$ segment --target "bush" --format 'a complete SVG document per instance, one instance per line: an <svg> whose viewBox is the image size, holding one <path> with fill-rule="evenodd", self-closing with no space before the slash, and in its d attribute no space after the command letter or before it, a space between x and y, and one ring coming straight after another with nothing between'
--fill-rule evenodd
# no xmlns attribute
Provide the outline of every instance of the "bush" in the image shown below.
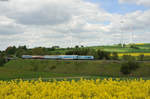
<svg viewBox="0 0 150 99"><path fill-rule="evenodd" d="M108 60L111 59L111 53L109 52L104 51L100 50L98 50L97 53L98 59L104 59Z"/></svg>
<svg viewBox="0 0 150 99"><path fill-rule="evenodd" d="M119 59L118 54L117 52L113 52L112 55L112 59L114 60L118 60Z"/></svg>
<svg viewBox="0 0 150 99"><path fill-rule="evenodd" d="M127 61L131 60L135 60L135 57L134 57L130 55L123 55L122 60Z"/></svg>
<svg viewBox="0 0 150 99"><path fill-rule="evenodd" d="M120 71L124 74L130 74L130 73L138 68L139 68L139 63L134 60L129 60L127 61L122 63L122 65Z"/></svg>
<svg viewBox="0 0 150 99"><path fill-rule="evenodd" d="M122 63L121 70L120 70L123 74L127 75L125 74L130 74L131 72L130 67L129 69L129 65L126 64L128 63L124 63L123 65Z"/></svg>
<svg viewBox="0 0 150 99"><path fill-rule="evenodd" d="M91 51L91 49L87 48L77 48L66 52L65 54L68 55L89 55L89 54Z"/></svg>
<svg viewBox="0 0 150 99"><path fill-rule="evenodd" d="M50 70L52 70L56 69L56 66L52 66L51 68L50 66Z"/></svg>
<svg viewBox="0 0 150 99"><path fill-rule="evenodd" d="M131 45L130 48L135 49L141 49L135 45Z"/></svg>
<svg viewBox="0 0 150 99"><path fill-rule="evenodd" d="M5 58L1 57L0 58L0 66L2 66L6 63Z"/></svg>
<svg viewBox="0 0 150 99"><path fill-rule="evenodd" d="M142 61L144 60L144 55L143 54L139 56L139 60Z"/></svg>

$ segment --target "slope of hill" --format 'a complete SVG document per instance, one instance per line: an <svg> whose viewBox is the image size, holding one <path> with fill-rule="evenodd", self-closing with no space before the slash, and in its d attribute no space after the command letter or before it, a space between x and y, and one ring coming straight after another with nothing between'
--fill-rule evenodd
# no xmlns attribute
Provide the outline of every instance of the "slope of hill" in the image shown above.
<svg viewBox="0 0 150 99"><path fill-rule="evenodd" d="M97 49L95 50L101 49L105 51L113 52L124 53L134 53L141 52L146 53L150 53L150 43L141 43L139 44L134 44L134 46L138 47L136 48L131 48L131 44L128 44L123 47L120 46L122 45L117 45L103 46L97 46L89 47L87 48Z"/></svg>
<svg viewBox="0 0 150 99"><path fill-rule="evenodd" d="M18 60L14 60L10 61L3 66L5 67L0 67L0 79L4 80L5 79L17 79L21 78L26 79L36 78L43 77L41 78L59 77L73 77L78 76L76 77L91 76L97 76L102 77L100 76L111 77L120 77L124 76L124 75L120 73L120 71L121 63L116 61L117 62L111 61L101 61L97 60L91 61L85 61L73 60L75 61L69 60L62 61L60 60L24 60L20 59ZM142 62L140 68L133 72L132 75L132 76L139 77L150 77L150 63L148 62Z"/></svg>

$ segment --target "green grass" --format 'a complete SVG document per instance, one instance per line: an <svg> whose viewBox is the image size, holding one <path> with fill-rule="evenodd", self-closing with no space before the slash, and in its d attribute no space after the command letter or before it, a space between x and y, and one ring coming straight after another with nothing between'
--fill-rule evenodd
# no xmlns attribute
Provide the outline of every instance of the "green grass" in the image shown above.
<svg viewBox="0 0 150 99"><path fill-rule="evenodd" d="M0 80L3 80L18 79L20 78L25 79L39 78L40 77L45 78L70 77L79 77L77 78L83 77L87 77L91 78L98 77L106 77L104 78L111 77L127 77L129 76L122 75L120 72L121 63L120 62L102 61L94 60L90 61L86 60L85 61L77 60L29 60L17 59L19 60L14 60L10 61L2 67L0 67ZM140 68L133 72L133 76L136 77L150 77L150 63L148 62L142 62Z"/></svg>
<svg viewBox="0 0 150 99"><path fill-rule="evenodd" d="M139 52L150 53L150 44L148 43L147 43L143 45L135 45L140 48L138 49L136 49L130 48L130 45L126 45L125 49L124 47L123 49L122 47L117 45L103 46L97 46L87 47L89 48L98 50L99 49L110 52L114 52L123 53L135 52Z"/></svg>
<svg viewBox="0 0 150 99"><path fill-rule="evenodd" d="M133 52L139 52L150 53L150 43L146 43L143 45L135 45L140 48L138 49L136 49L130 48L130 44L126 45L126 47L124 48L120 47L122 46L116 45L102 46L95 46L85 47L83 48L88 48L98 50L99 49L110 52L126 53ZM59 48L54 51L51 51L48 53L53 54L60 54L64 55L67 51L74 49L75 48L66 49L68 48Z"/></svg>
<svg viewBox="0 0 150 99"><path fill-rule="evenodd" d="M118 73L120 68L120 64L111 62L101 61L95 61L91 60L93 61L84 60L86 61L75 60L71 61L73 60L25 60L19 59L21 60L13 60L5 64L4 68L8 68L12 70L16 70L21 71L21 70L25 71L42 72L60 73L71 74L75 74L92 75L107 75L109 74L113 76L119 75L116 73Z"/></svg>

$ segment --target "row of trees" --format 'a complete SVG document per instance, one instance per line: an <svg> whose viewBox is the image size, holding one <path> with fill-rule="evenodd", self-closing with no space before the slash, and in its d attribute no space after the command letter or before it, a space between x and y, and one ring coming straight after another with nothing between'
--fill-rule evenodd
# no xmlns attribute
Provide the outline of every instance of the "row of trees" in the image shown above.
<svg viewBox="0 0 150 99"><path fill-rule="evenodd" d="M95 57L97 59L105 59L110 60L108 59L113 59L117 60L118 58L118 57L117 53L112 53L100 50L98 50L87 48L82 47L84 46L78 47L80 46L75 46L75 48L69 48L65 49L61 48L61 50L57 45L57 49L55 46L50 48L40 47L38 47L30 49L25 46L21 46L17 47L13 46L8 47L5 51L0 51L0 62L1 64L4 63L4 59L7 57L14 57L12 58L19 57L19 58L23 55L91 55Z"/></svg>
<svg viewBox="0 0 150 99"><path fill-rule="evenodd" d="M97 59L102 59L111 60L109 59L118 60L119 59L118 54L115 52L111 53L106 51L100 50L96 50L88 48L77 48L66 52L66 55L91 55L95 57Z"/></svg>
<svg viewBox="0 0 150 99"><path fill-rule="evenodd" d="M51 52L56 50L55 46L50 48L41 47L37 47L35 48L29 49L25 46L19 46L18 48L14 46L12 46L8 47L5 51L1 51L0 54L4 54L4 56L11 57L20 57L25 54L32 55L48 55L53 54Z"/></svg>
<svg viewBox="0 0 150 99"><path fill-rule="evenodd" d="M38 47L30 49L25 46L21 46L17 47L13 46L8 47L6 50L3 51L0 51L0 66L1 66L6 63L7 59L6 61L6 58L11 58L9 57L14 58L18 57L19 58L23 55L48 55L57 54L61 54L56 52L55 53L52 51L56 51L56 49L60 47L57 46L51 47L52 48Z"/></svg>
<svg viewBox="0 0 150 99"><path fill-rule="evenodd" d="M40 47L29 49L25 46L19 46L18 48L14 46L10 47L9 47L4 51L0 52L1 56L8 57L21 57L23 55L92 55L96 57L98 59L118 59L117 53L112 53L100 50L97 50L88 48L80 47L76 46L75 48L59 49L57 49L53 47L50 48Z"/></svg>

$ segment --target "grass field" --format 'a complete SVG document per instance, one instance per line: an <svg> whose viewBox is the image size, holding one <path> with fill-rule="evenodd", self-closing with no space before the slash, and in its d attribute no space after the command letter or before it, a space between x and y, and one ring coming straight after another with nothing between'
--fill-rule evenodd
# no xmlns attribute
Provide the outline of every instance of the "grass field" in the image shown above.
<svg viewBox="0 0 150 99"><path fill-rule="evenodd" d="M106 51L112 52L125 53L150 53L150 43L141 43L143 44L139 43L141 44L134 44L140 49L136 49L130 48L130 43L129 45L125 45L127 46L123 48L119 45L115 45L105 46L99 46L87 47L89 48L96 49L96 50L100 49Z"/></svg>
<svg viewBox="0 0 150 99"><path fill-rule="evenodd" d="M19 78L27 79L43 77L41 78L65 77L89 77L91 78L96 77L120 77L125 76L120 73L120 71L121 63L119 62L106 61L102 60L100 61L96 60L92 61L81 61L77 60L71 61L49 60L28 60L16 59L18 60L14 60L10 61L7 63L2 67L0 67L0 79L3 80ZM150 44L143 44L139 43L141 44L136 44L137 47L139 47L139 49L135 49L128 47L131 45L126 45L125 49L118 45L105 46L101 46L85 47L88 48L94 49L98 50L99 49L111 52L118 52L120 57L121 56L125 55L138 56L144 54L144 60L150 60ZM148 62L143 62L142 64L141 62L141 67L134 72L133 73L135 76L140 77L150 77L150 63ZM59 52L65 54L66 51L68 51L68 49L63 48L65 49L58 49L55 51L53 52L55 53Z"/></svg>
<svg viewBox="0 0 150 99"><path fill-rule="evenodd" d="M127 46L123 48L119 45L115 45L103 46L89 46L91 47L86 46L83 48L88 48L98 50L98 49L111 52L126 53L150 53L150 43L141 43L137 44L134 44L140 49L136 49L130 48L131 45L130 44L126 45ZM73 49L62 48L58 48L60 49L55 49L57 50L51 52L54 54L60 53L63 54L64 54L68 51Z"/></svg>
<svg viewBox="0 0 150 99"><path fill-rule="evenodd" d="M120 62L104 61L95 60L91 61L85 61L73 60L75 61L69 60L62 61L60 60L24 60L20 59L18 60L14 60L10 61L2 67L0 67L0 79L2 80L6 80L20 78L26 79L39 78L39 77L46 78L65 77L78 77L78 78L82 77L86 77L90 78L95 77L129 77L122 74L120 72L121 63ZM136 71L132 73L132 76L139 77L150 77L150 63L148 62L142 62L144 63L140 63L140 68L136 70Z"/></svg>

